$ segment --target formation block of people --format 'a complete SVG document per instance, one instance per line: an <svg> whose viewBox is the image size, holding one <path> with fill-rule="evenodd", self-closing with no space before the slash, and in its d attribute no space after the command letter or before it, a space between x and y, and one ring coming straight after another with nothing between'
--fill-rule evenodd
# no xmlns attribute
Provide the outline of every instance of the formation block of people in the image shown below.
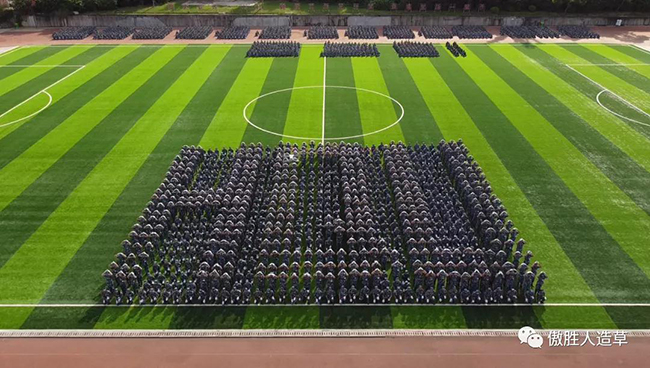
<svg viewBox="0 0 650 368"><path fill-rule="evenodd" d="M401 57L438 57L440 56L433 43L432 43L405 41L399 42L393 42L393 47L397 53Z"/></svg>
<svg viewBox="0 0 650 368"><path fill-rule="evenodd" d="M306 35L308 39L338 39L339 37L336 27L326 26L314 26L316 27L311 27L306 31Z"/></svg>
<svg viewBox="0 0 650 368"><path fill-rule="evenodd" d="M494 193L483 172L462 141L443 142L437 145L406 146L401 143L368 147L357 144L281 144L273 148L259 144L241 145L239 149L206 150L199 147L183 147L108 268L102 274L106 282L102 297L105 304L386 304L390 303L427 304L544 303L546 275L525 245L502 203Z"/></svg>
<svg viewBox="0 0 650 368"><path fill-rule="evenodd" d="M108 27L100 30L96 30L94 35L94 39L109 40L120 40L124 39L128 37L134 33L135 29L130 27L115 26L113 27Z"/></svg>
<svg viewBox="0 0 650 368"><path fill-rule="evenodd" d="M149 27L137 29L135 31L132 38L135 39L163 39L172 32L172 27L162 26L164 27Z"/></svg>
<svg viewBox="0 0 650 368"><path fill-rule="evenodd" d="M451 31L444 27L440 26L422 26L419 32L419 35L424 37L428 39L450 39L454 37Z"/></svg>
<svg viewBox="0 0 650 368"><path fill-rule="evenodd" d="M484 27L480 26L453 26L452 31L453 35L458 37L461 39L492 39L493 35L487 31Z"/></svg>
<svg viewBox="0 0 650 368"><path fill-rule="evenodd" d="M300 43L291 41L255 41L248 51L246 57L299 57L301 47Z"/></svg>
<svg viewBox="0 0 650 368"><path fill-rule="evenodd" d="M539 26L501 26L501 35L505 35L514 38L558 38L560 37L559 33L547 27Z"/></svg>
<svg viewBox="0 0 650 368"><path fill-rule="evenodd" d="M345 36L351 39L378 39L379 36L375 27L365 26L349 26L345 33Z"/></svg>
<svg viewBox="0 0 650 368"><path fill-rule="evenodd" d="M415 34L410 27L404 26L383 26L383 35L390 39L411 39L415 38Z"/></svg>
<svg viewBox="0 0 650 368"><path fill-rule="evenodd" d="M376 45L377 44L363 43L353 43L355 42L348 43L326 42L320 57L379 57L380 53Z"/></svg>
<svg viewBox="0 0 650 368"><path fill-rule="evenodd" d="M216 39L246 39L250 32L250 27L244 26L230 26L232 27L227 27L221 30L216 32Z"/></svg>
<svg viewBox="0 0 650 368"><path fill-rule="evenodd" d="M589 28L585 26L571 25L567 25L563 26L558 26L558 30L561 35L576 39L599 39L600 37L599 33L592 32Z"/></svg>
<svg viewBox="0 0 650 368"><path fill-rule="evenodd" d="M213 26L190 26L192 27L187 27L176 33L175 38L178 39L194 39L196 40L205 39L211 34L213 30Z"/></svg>
<svg viewBox="0 0 650 368"><path fill-rule="evenodd" d="M460 56L465 57L467 56L465 51L455 42L452 43L446 42L446 48L451 52L454 57L458 57Z"/></svg>
<svg viewBox="0 0 650 368"><path fill-rule="evenodd" d="M91 26L87 27L68 27L63 29L56 32L52 35L53 40L81 40L86 38L92 35L95 31L97 27Z"/></svg>
<svg viewBox="0 0 650 368"><path fill-rule="evenodd" d="M285 26L273 26L271 27L267 27L263 29L259 35L259 39L289 39L291 36L291 27Z"/></svg>

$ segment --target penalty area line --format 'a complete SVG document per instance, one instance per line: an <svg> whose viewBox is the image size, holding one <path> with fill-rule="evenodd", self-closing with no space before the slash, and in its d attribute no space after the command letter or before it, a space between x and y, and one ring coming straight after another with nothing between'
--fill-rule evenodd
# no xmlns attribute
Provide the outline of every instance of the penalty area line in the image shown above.
<svg viewBox="0 0 650 368"><path fill-rule="evenodd" d="M16 109L30 101L35 98L42 93L48 96L49 100L45 107L42 108L36 112L29 115L4 124L0 124L0 128L6 127L20 122L35 116L50 106L53 102L53 98L51 94L47 90L51 88L64 81L85 68L85 65L75 65L70 67L77 67L78 69L51 84L15 106L1 114L0 115L0 119ZM53 68L56 67L67 67L69 66L60 66L49 66ZM25 66L28 67L33 67L31 66Z"/></svg>

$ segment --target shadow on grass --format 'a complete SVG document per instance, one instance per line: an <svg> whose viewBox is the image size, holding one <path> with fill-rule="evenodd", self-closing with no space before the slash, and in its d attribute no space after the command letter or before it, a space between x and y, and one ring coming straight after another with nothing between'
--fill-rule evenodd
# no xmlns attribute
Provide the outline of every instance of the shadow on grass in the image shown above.
<svg viewBox="0 0 650 368"><path fill-rule="evenodd" d="M42 307L35 308L20 328L23 329L92 329L100 318L105 308L98 307L92 308L51 308Z"/></svg>
<svg viewBox="0 0 650 368"><path fill-rule="evenodd" d="M465 328L465 321L462 309L456 306L441 307L421 306L395 306L391 308L393 320L393 328L400 329L456 329Z"/></svg>
<svg viewBox="0 0 650 368"><path fill-rule="evenodd" d="M251 307L247 308L243 329L316 329L320 328L319 313L319 306L297 306L275 307Z"/></svg>
<svg viewBox="0 0 650 368"><path fill-rule="evenodd" d="M543 327L535 313L533 306L506 306L500 307L462 307L462 311L465 318L467 328L472 329L518 329L524 326L528 326L538 329Z"/></svg>
<svg viewBox="0 0 650 368"><path fill-rule="evenodd" d="M389 329L393 328L393 323L392 319L391 308L387 306L357 307L336 307L320 306L320 328L325 329Z"/></svg>
<svg viewBox="0 0 650 368"><path fill-rule="evenodd" d="M241 329L244 324L244 320L246 313L246 307L221 307L207 306L205 307L177 307L176 311L169 326L170 329Z"/></svg>
<svg viewBox="0 0 650 368"><path fill-rule="evenodd" d="M611 306L605 308L607 312L619 329L650 329L650 307L627 307Z"/></svg>

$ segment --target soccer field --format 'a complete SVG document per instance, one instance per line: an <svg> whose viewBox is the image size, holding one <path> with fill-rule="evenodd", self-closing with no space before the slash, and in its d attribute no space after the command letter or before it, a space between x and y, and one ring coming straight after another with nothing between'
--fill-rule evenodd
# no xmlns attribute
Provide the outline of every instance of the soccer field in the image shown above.
<svg viewBox="0 0 650 368"><path fill-rule="evenodd" d="M89 46L23 47L0 56L0 328L156 328L518 328L525 325L541 328L650 328L650 52L633 46L586 44L466 44L467 58L455 58L439 44L440 58L400 59L389 44L380 46L380 58L319 58L322 46L303 45L300 58L246 59L247 45ZM549 277L545 285L547 305L530 307L474 306L282 307L98 307L103 273L183 145L200 145L205 148L238 147L241 142L263 144L348 141L368 145L401 141L408 144L435 142L462 139L482 168L521 234Z"/></svg>

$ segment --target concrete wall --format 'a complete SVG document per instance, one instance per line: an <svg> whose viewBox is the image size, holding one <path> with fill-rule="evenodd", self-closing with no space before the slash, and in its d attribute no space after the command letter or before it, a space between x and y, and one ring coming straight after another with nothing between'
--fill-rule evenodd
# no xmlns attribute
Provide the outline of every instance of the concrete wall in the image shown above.
<svg viewBox="0 0 650 368"><path fill-rule="evenodd" d="M296 27L304 27L314 25L326 25L344 27L350 25L364 25L373 26L396 25L414 26L437 25L443 26L464 25L498 26L507 25L537 24L541 22L549 26L568 25L607 26L616 24L617 17L510 17L489 15L451 16L442 16L420 15L415 13L411 15L377 16L363 16L327 15L313 16L308 15L290 16L248 16L226 15L145 15L141 16L123 15L82 15L61 17L55 16L29 16L24 19L23 26L34 27L97 26L101 27L117 25L136 27L144 27L162 25L177 27L204 25L219 27L234 25L245 25L255 28L259 27L288 25ZM623 18L623 26L635 26L650 25L650 16L648 17L633 17Z"/></svg>

